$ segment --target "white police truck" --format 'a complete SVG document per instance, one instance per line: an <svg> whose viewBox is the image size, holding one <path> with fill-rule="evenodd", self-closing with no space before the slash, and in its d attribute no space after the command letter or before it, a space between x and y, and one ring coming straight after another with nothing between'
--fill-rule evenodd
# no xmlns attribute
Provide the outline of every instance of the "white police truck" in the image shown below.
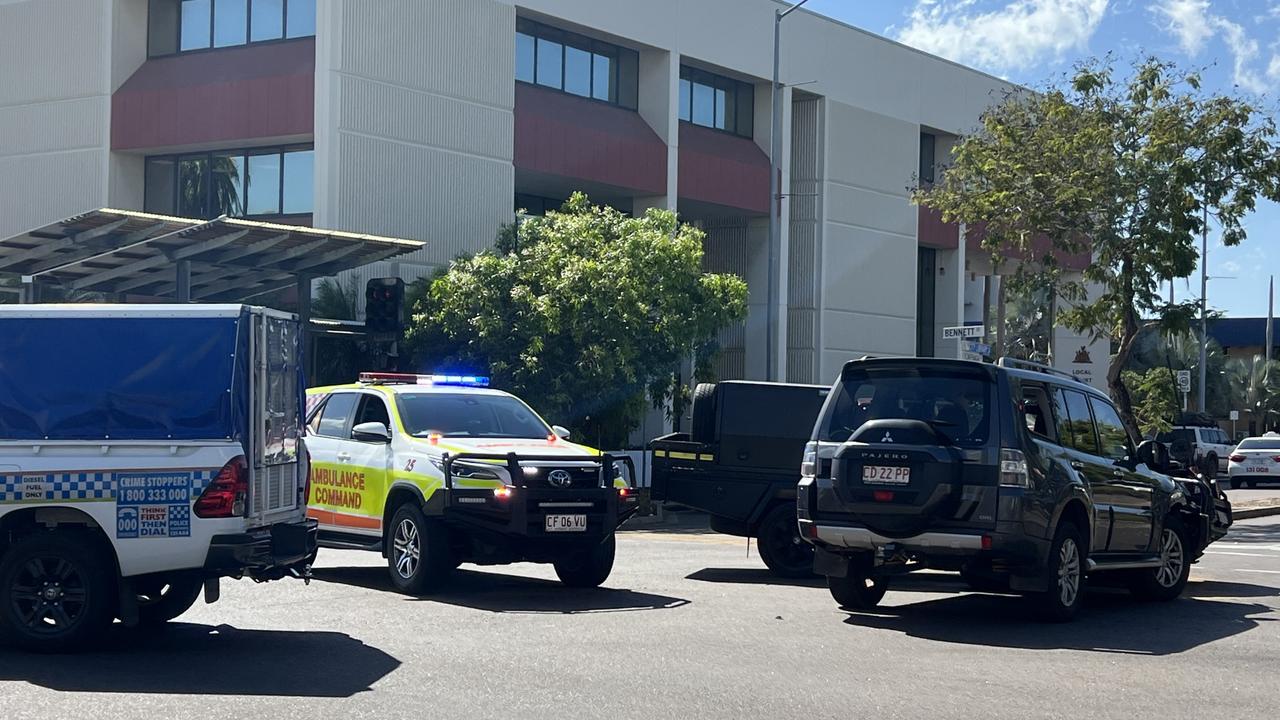
<svg viewBox="0 0 1280 720"><path fill-rule="evenodd" d="M118 617L126 626L163 623L185 612L203 592L208 603L217 599L220 577L266 580L307 576L308 560L316 546L316 524L305 518L308 464L302 440L303 381L299 324L293 315L243 305L0 305L0 631L13 644L40 652L72 649L92 641Z"/></svg>

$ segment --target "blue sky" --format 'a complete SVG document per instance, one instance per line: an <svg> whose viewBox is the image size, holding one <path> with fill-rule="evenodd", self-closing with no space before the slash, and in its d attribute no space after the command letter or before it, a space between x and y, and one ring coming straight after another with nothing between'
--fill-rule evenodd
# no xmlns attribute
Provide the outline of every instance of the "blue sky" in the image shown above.
<svg viewBox="0 0 1280 720"><path fill-rule="evenodd" d="M805 8L1025 85L1039 86L1058 77L1080 59L1112 52L1123 62L1144 54L1153 54L1191 68L1203 68L1208 91L1250 94L1275 114L1277 92L1280 88L1280 0L810 0ZM1249 238L1240 246L1225 249L1210 235L1209 274L1225 278L1210 281L1209 304L1232 316L1262 316L1267 310L1267 276L1280 273L1280 206L1264 202L1246 222ZM1179 282L1175 290L1180 299L1199 295L1199 273L1189 285Z"/></svg>

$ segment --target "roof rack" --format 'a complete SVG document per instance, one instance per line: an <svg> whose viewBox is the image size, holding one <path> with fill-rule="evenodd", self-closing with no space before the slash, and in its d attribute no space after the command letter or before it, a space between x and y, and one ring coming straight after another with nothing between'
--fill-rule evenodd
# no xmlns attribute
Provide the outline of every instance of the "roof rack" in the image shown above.
<svg viewBox="0 0 1280 720"><path fill-rule="evenodd" d="M997 365L1001 367L1020 369L1056 375L1071 379L1081 384L1085 384L1083 380L1071 374L1044 364L1034 362L1006 356L999 358Z"/></svg>

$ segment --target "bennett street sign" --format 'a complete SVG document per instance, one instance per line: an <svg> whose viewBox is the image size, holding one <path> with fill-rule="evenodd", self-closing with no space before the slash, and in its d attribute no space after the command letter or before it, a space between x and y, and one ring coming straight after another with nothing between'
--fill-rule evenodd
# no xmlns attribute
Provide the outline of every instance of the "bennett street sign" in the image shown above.
<svg viewBox="0 0 1280 720"><path fill-rule="evenodd" d="M942 337L944 340L949 339L958 339L963 338L967 339L974 338L982 338L985 334L985 327L980 325L974 326L963 326L947 327L943 328Z"/></svg>

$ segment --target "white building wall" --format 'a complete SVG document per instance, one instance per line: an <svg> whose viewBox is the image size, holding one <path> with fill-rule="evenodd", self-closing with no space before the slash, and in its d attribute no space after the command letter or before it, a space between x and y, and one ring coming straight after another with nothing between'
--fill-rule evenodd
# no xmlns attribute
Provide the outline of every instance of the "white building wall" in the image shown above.
<svg viewBox="0 0 1280 720"><path fill-rule="evenodd" d="M110 0L27 0L0 3L0 66L4 81L0 83L0 237L5 237L106 204L108 127L111 83L110 54L112 28Z"/></svg>
<svg viewBox="0 0 1280 720"><path fill-rule="evenodd" d="M421 239L427 242L425 250L399 260L406 276L419 275L458 256L491 245L498 227L513 220L514 7L490 0L335 0L319 3L317 20L315 144L316 180L315 226Z"/></svg>
<svg viewBox="0 0 1280 720"><path fill-rule="evenodd" d="M803 91L825 97L823 179L816 184L822 210L812 256L821 257L815 331L818 378L832 377L846 359L864 354L913 354L915 346L916 208L910 204L908 189L918 165L918 134L922 126L958 136L975 127L980 113L1009 86L1001 80L800 9L786 18L782 27L781 81L788 86L804 82ZM757 78L756 142L768 149L770 79L772 72L772 13L787 5L771 0L648 0L642 4L620 0L520 0L519 7L550 22L668 53ZM787 267L793 258L807 262L808 249L791 247L795 222L788 217L798 205L793 199L783 204L780 274L781 298L789 297L788 285L801 277ZM801 317L784 307L777 339L781 367L805 356L789 320ZM766 284L752 284L752 316L746 325L747 357L764 318L757 318ZM938 320L952 325L959 315L955 282L948 293L939 287ZM781 160L785 188L800 193L799 186L789 181L791 140L786 140ZM790 102L784 103L784 134L791 121ZM951 257L947 272L956 275L955 259ZM785 369L782 377L799 376Z"/></svg>

